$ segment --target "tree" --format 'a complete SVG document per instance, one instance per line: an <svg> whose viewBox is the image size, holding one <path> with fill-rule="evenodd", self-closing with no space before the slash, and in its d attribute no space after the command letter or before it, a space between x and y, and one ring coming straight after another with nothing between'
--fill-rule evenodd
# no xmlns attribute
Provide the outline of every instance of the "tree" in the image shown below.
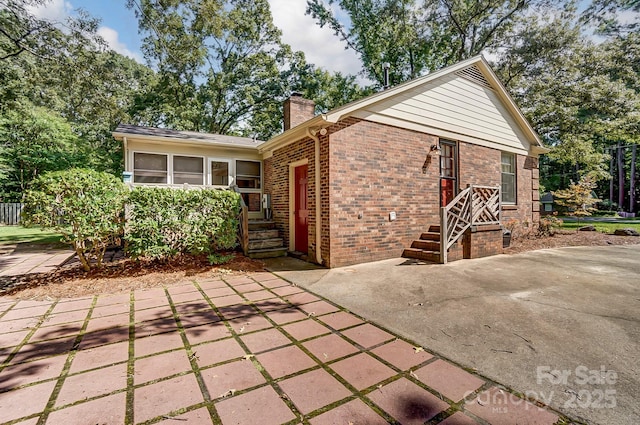
<svg viewBox="0 0 640 425"><path fill-rule="evenodd" d="M38 177L33 183L32 188L25 193L25 208L23 214L25 225L38 225L62 234L64 242L72 245L85 271L89 271L94 260L97 267L101 267L105 251L108 247L117 243L122 234L123 208L126 191L123 183L113 175L84 169L72 169L64 171L51 172Z"/></svg>
<svg viewBox="0 0 640 425"><path fill-rule="evenodd" d="M592 206L601 200L593 196L593 192L597 185L594 178L588 175L582 177L578 183L571 182L567 189L552 192L554 197L554 200L557 204L568 208L567 214L571 216L575 216L579 217L590 216L592 212L597 209Z"/></svg>
<svg viewBox="0 0 640 425"><path fill-rule="evenodd" d="M133 110L136 118L141 122L149 125L225 134L236 134L266 139L282 131L281 102L293 91L301 91L315 99L321 108L336 105L344 100L351 101L363 94L352 77L328 73L306 63L303 53L291 51L290 47L282 43L280 31L274 26L267 0L187 0L166 2L145 1L131 1L127 4L136 11L141 31L145 34L143 49L147 61L157 68L158 78L145 94L137 97Z"/></svg>
<svg viewBox="0 0 640 425"><path fill-rule="evenodd" d="M73 166L82 165L85 160L80 148L79 138L72 131L68 121L44 108L30 107L22 109L7 111L0 116L0 155L3 160L5 177L0 184L0 191L2 198L10 201L19 202L22 194L26 189L31 181L47 171L63 170Z"/></svg>
<svg viewBox="0 0 640 425"><path fill-rule="evenodd" d="M518 28L511 47L500 56L496 65L497 72L543 140L553 150L541 162L541 184L552 190L567 187L569 180L578 181L584 174L590 174L597 180L609 179L606 149L619 143L636 143L640 141L638 134L638 120L640 109L637 56L629 45L630 39L615 38L596 45L583 33L575 7L571 4L564 9L542 16L531 16Z"/></svg>
<svg viewBox="0 0 640 425"><path fill-rule="evenodd" d="M550 0L429 0L422 2L415 0L327 0L308 0L307 13L314 17L320 26L328 25L352 49L358 53L362 61L365 75L382 86L383 80L382 64L387 62L391 64L390 80L392 84L397 84L478 54L488 49L497 49L503 46L502 42L511 34L514 27L529 11L554 2ZM332 10L336 6L349 17L348 26Z"/></svg>

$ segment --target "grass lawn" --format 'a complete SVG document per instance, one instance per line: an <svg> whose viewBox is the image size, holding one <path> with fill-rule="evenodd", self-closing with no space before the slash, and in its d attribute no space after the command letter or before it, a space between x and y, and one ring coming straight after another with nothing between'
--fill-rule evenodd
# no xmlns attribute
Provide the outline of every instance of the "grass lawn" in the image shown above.
<svg viewBox="0 0 640 425"><path fill-rule="evenodd" d="M20 226L0 226L0 245L4 245L8 244L17 243L46 244L60 244L61 235L50 231L43 231L39 228L36 227L32 228L27 228Z"/></svg>
<svg viewBox="0 0 640 425"><path fill-rule="evenodd" d="M579 223L577 222L564 222L561 229L572 230L576 230L581 227L588 225L591 225L595 227L597 231L607 233L613 233L617 229L627 228L631 228L639 232L640 232L640 224L617 222L588 221L587 221L583 221Z"/></svg>

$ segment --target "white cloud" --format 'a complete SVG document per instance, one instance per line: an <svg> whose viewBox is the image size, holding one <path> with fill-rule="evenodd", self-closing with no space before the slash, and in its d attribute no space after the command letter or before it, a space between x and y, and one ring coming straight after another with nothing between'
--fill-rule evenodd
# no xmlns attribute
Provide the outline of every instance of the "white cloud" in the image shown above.
<svg viewBox="0 0 640 425"><path fill-rule="evenodd" d="M117 31L111 28L104 26L98 27L97 34L105 40L110 48L118 53L133 59L139 63L143 63L143 60L139 52L134 52L128 49L126 45L119 40L119 35Z"/></svg>
<svg viewBox="0 0 640 425"><path fill-rule="evenodd" d="M354 75L361 71L361 63L354 50L345 50L346 43L333 34L332 30L328 27L320 28L311 16L305 15L306 5L306 0L269 0L273 17L274 24L281 29L283 36L283 42L287 43L295 50L304 52L307 60L317 66L331 71Z"/></svg>
<svg viewBox="0 0 640 425"><path fill-rule="evenodd" d="M46 20L62 22L69 16L73 8L70 2L62 0L51 0L44 4L37 6L28 6L27 10L37 18Z"/></svg>

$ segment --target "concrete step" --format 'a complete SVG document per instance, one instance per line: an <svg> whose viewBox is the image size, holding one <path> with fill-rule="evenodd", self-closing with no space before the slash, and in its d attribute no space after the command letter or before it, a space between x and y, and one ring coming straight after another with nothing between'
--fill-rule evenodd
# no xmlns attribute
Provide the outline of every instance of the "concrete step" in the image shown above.
<svg viewBox="0 0 640 425"><path fill-rule="evenodd" d="M248 223L249 230L255 230L274 229L275 227L275 222L271 220L249 220Z"/></svg>
<svg viewBox="0 0 640 425"><path fill-rule="evenodd" d="M250 238L249 245L249 251L256 250L271 248L283 248L283 238L270 238L268 239L263 239L251 240Z"/></svg>
<svg viewBox="0 0 640 425"><path fill-rule="evenodd" d="M278 248L271 248L250 250L248 253L249 257L254 259L271 258L287 256L287 248L283 247Z"/></svg>
<svg viewBox="0 0 640 425"><path fill-rule="evenodd" d="M440 251L440 242L438 241L426 240L416 240L411 243L411 248L415 248L423 250L438 252Z"/></svg>
<svg viewBox="0 0 640 425"><path fill-rule="evenodd" d="M249 233L249 239L250 241L254 240L269 239L276 238L280 235L277 229L266 229L264 230L250 230Z"/></svg>
<svg viewBox="0 0 640 425"><path fill-rule="evenodd" d="M425 232L421 234L420 238L421 240L440 241L440 233L438 232Z"/></svg>
<svg viewBox="0 0 640 425"><path fill-rule="evenodd" d="M428 251L416 248L407 248L403 250L402 258L409 258L418 259L423 261L427 261L435 263L440 263L440 256L439 252L432 251Z"/></svg>

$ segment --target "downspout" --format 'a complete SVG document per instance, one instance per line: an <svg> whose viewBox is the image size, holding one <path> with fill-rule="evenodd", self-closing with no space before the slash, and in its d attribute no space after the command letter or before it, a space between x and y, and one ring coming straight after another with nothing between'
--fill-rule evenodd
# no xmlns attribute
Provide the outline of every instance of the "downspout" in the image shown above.
<svg viewBox="0 0 640 425"><path fill-rule="evenodd" d="M315 204L316 226L316 261L318 264L322 264L321 248L321 207L320 184L320 143L319 139L316 135L316 130L311 130L307 127L306 130L307 136L314 140L315 146L315 190L316 200Z"/></svg>
<svg viewBox="0 0 640 425"><path fill-rule="evenodd" d="M124 163L124 171L129 171L128 168L128 145L126 135L123 139Z"/></svg>

